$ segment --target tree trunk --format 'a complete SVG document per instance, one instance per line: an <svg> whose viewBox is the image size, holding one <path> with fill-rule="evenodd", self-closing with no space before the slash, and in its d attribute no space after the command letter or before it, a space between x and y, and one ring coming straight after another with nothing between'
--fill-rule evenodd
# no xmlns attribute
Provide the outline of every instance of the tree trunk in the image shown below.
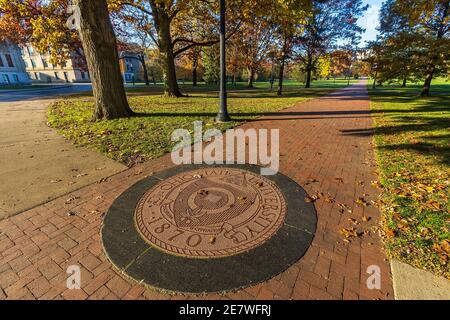
<svg viewBox="0 0 450 320"><path fill-rule="evenodd" d="M163 63L163 78L165 95L179 97L183 96L180 90L177 82L173 46L170 31L170 18L164 2L157 2L151 1L150 4L151 4L155 26L158 35L159 45L159 49Z"/></svg>
<svg viewBox="0 0 450 320"><path fill-rule="evenodd" d="M92 83L95 106L94 119L111 119L131 116L133 113L128 104L123 84L123 80L120 70L116 39L109 16L106 0L77 0L80 16L80 22L79 31Z"/></svg>
<svg viewBox="0 0 450 320"><path fill-rule="evenodd" d="M305 88L311 88L311 82L312 72L311 68L308 67L307 70L307 74Z"/></svg>
<svg viewBox="0 0 450 320"><path fill-rule="evenodd" d="M375 89L376 89L376 84L378 73L378 71L376 71L375 74L373 81L373 84L372 88Z"/></svg>
<svg viewBox="0 0 450 320"><path fill-rule="evenodd" d="M285 64L285 59L283 56L282 61L280 66L279 75L279 79L278 86L277 95L280 96L282 95L283 85L284 72Z"/></svg>
<svg viewBox="0 0 450 320"><path fill-rule="evenodd" d="M401 87L404 88L406 87L407 81L407 76L405 75L403 79L403 81Z"/></svg>
<svg viewBox="0 0 450 320"><path fill-rule="evenodd" d="M193 54L192 71L192 78L193 86L197 86L197 77L198 59L198 48L194 48L193 50Z"/></svg>
<svg viewBox="0 0 450 320"><path fill-rule="evenodd" d="M431 84L436 68L439 58L436 54L431 59L431 60L427 67L426 72L426 76L424 85L420 96L429 96L430 92ZM438 41L444 37L445 32L444 30L447 26L450 7L450 1L446 1L443 8L441 24L440 23L439 29L436 36L436 40Z"/></svg>
<svg viewBox="0 0 450 320"><path fill-rule="evenodd" d="M143 74L145 83L148 87L149 83L150 85L149 80L147 67L145 63L145 56L143 55L139 55L139 59L142 64L143 68Z"/></svg>
<svg viewBox="0 0 450 320"><path fill-rule="evenodd" d="M433 77L435 70L435 65L434 63L430 63L427 68L426 72L426 76L424 85L422 91L420 95L423 96L429 96L430 92L431 85Z"/></svg>
<svg viewBox="0 0 450 320"><path fill-rule="evenodd" d="M271 70L270 83L270 87L271 91L273 89L274 79L274 67L275 63L273 58L272 63Z"/></svg>
<svg viewBox="0 0 450 320"><path fill-rule="evenodd" d="M198 85L197 82L197 67L193 67L192 74L192 78L193 86L197 86Z"/></svg>
<svg viewBox="0 0 450 320"><path fill-rule="evenodd" d="M283 82L285 65L286 58L287 44L287 38L286 36L284 40L283 49L281 63L279 73L279 82L278 86L277 95L280 96L282 95L283 86Z"/></svg>
<svg viewBox="0 0 450 320"><path fill-rule="evenodd" d="M248 70L248 88L253 88L254 86L253 87L254 75L254 69L253 67L249 67Z"/></svg>
<svg viewBox="0 0 450 320"><path fill-rule="evenodd" d="M312 69L312 58L310 55L308 58L306 69L307 74L305 88L309 88L311 87Z"/></svg>
<svg viewBox="0 0 450 320"><path fill-rule="evenodd" d="M152 79L153 84L156 85L156 81L154 73L154 72L153 68L151 71Z"/></svg>

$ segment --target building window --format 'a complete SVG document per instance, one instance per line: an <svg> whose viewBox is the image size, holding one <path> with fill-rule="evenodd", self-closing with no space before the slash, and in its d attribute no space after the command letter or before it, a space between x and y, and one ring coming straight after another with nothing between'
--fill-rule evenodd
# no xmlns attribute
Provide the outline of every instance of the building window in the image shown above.
<svg viewBox="0 0 450 320"><path fill-rule="evenodd" d="M26 68L30 68L29 67L28 61L24 60L25 66Z"/></svg>
<svg viewBox="0 0 450 320"><path fill-rule="evenodd" d="M5 54L6 62L7 60L8 67L14 67L14 65L10 54Z"/></svg>
<svg viewBox="0 0 450 320"><path fill-rule="evenodd" d="M59 72L54 72L55 76L55 77L58 81L60 79L58 73Z"/></svg>
<svg viewBox="0 0 450 320"><path fill-rule="evenodd" d="M36 71L34 74L35 75L35 79L38 80L39 80L39 75Z"/></svg>
<svg viewBox="0 0 450 320"><path fill-rule="evenodd" d="M85 77L86 79L85 72L81 71L81 77L84 81Z"/></svg>
<svg viewBox="0 0 450 320"><path fill-rule="evenodd" d="M18 83L20 82L17 74L13 74L13 82Z"/></svg>
<svg viewBox="0 0 450 320"><path fill-rule="evenodd" d="M42 59L42 61L44 68L47 68L48 66L48 64L46 60L44 59Z"/></svg>
<svg viewBox="0 0 450 320"><path fill-rule="evenodd" d="M7 84L10 84L10 80L8 75L7 74L3 74L3 82Z"/></svg>
<svg viewBox="0 0 450 320"><path fill-rule="evenodd" d="M64 68L66 67L66 62L62 62L61 67Z"/></svg>
<svg viewBox="0 0 450 320"><path fill-rule="evenodd" d="M31 73L27 73L27 75L30 80L34 78L33 77Z"/></svg>
<svg viewBox="0 0 450 320"><path fill-rule="evenodd" d="M68 73L66 72L64 72L64 78L66 82L69 82Z"/></svg>
<svg viewBox="0 0 450 320"><path fill-rule="evenodd" d="M0 58L0 67L4 67L4 65L1 55Z"/></svg>
<svg viewBox="0 0 450 320"><path fill-rule="evenodd" d="M34 53L34 49L30 46L31 47L27 47L29 55L35 54Z"/></svg>
<svg viewBox="0 0 450 320"><path fill-rule="evenodd" d="M34 60L32 59L31 58L31 63L33 68L36 68L36 64Z"/></svg>

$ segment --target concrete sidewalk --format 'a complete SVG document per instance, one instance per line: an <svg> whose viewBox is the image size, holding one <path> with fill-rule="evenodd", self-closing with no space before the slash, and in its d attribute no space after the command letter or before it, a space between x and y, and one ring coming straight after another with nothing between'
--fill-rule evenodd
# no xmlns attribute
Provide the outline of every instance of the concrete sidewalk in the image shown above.
<svg viewBox="0 0 450 320"><path fill-rule="evenodd" d="M92 183L102 178L126 169L124 165L115 162L94 151L76 147L57 134L56 131L46 126L45 119L46 109L51 100L30 100L19 102L0 102L0 219L20 212Z"/></svg>

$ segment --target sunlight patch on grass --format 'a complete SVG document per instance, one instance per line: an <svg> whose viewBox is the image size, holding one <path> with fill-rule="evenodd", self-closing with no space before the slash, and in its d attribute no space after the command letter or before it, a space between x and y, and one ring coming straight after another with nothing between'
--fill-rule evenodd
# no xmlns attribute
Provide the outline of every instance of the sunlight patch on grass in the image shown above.
<svg viewBox="0 0 450 320"><path fill-rule="evenodd" d="M418 87L412 86L404 89L391 87L385 87L370 91L372 102L372 110L376 127L375 136L377 160L380 171L382 187L383 235L388 252L391 256L417 267L429 270L437 274L450 278L449 261L450 245L450 84L443 83L431 90L438 93L428 98L418 98Z"/></svg>

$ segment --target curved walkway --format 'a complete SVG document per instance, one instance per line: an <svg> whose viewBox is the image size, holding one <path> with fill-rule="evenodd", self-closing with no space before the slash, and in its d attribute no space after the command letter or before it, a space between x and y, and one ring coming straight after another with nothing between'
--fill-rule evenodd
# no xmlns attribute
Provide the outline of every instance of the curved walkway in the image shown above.
<svg viewBox="0 0 450 320"><path fill-rule="evenodd" d="M92 183L102 178L126 169L124 165L115 162L94 151L76 147L67 141L53 130L46 126L45 119L47 107L51 100L36 100L36 92L25 92L21 97L26 100L13 102L20 94L0 94L0 219L21 212ZM65 89L52 90L53 94L61 93ZM44 94L48 94L51 89L39 91Z"/></svg>
<svg viewBox="0 0 450 320"><path fill-rule="evenodd" d="M324 97L306 102L274 114L244 124L241 128L280 128L280 171L300 184L309 194L318 198L315 202L318 215L318 225L314 240L304 257L285 272L266 282L243 290L222 295L210 294L199 298L264 299L393 299L392 284L389 265L382 250L376 227L379 220L379 212L370 200L377 200L378 192L371 183L376 177L371 131L372 127L369 104L365 82L335 92ZM161 158L122 172L101 183L96 183L0 222L0 298L45 299L61 298L68 299L183 299L187 296L163 294L129 281L114 271L104 253L100 239L100 230L103 215L115 198L137 181L159 170L173 166L168 155ZM66 289L67 268L71 265L81 266L81 290ZM369 289L367 285L370 275L368 269L380 269L380 289Z"/></svg>

